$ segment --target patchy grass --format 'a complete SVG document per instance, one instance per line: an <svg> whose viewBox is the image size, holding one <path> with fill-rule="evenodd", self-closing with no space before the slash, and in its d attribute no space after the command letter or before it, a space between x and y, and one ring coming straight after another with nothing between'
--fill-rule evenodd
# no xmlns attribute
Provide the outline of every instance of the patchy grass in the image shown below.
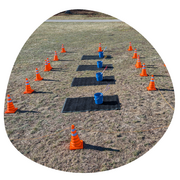
<svg viewBox="0 0 180 180"><path fill-rule="evenodd" d="M133 52L127 52L130 41L140 56L141 62L146 64L147 68L147 73L155 75L155 83L167 101L173 107L175 102L172 82L164 63L156 51L147 40L136 31L123 22L114 23L43 23L30 37L21 50L17 58L11 73L7 89L7 94L10 94L14 105L20 110L13 114L4 114L5 126L9 137L14 146L23 154L27 157L45 166L64 171L79 172L94 172L107 170L122 166L134 160L146 152L154 146L163 135L171 121L174 112L164 100L158 91L149 92L146 89L150 81L150 77L139 77L141 70L134 67L136 60L132 59ZM86 77L95 76L95 71L83 72L77 72L76 69L79 64L96 64L96 60L80 60L83 55L97 55L98 44L101 43L103 50L107 45L107 50L104 54L114 56L109 60L104 60L104 63L112 63L115 68L111 71L105 71L105 76L114 75L116 80L116 85L111 85L105 95L118 95L121 106L121 110L66 113L61 113L64 102L67 97L76 97L93 96L94 92L102 91L106 86L69 87L74 77ZM82 150L69 151L70 136L70 126L74 124L80 138L87 144ZM25 87L25 78L28 78L31 86L37 93L29 94L23 94ZM44 72L44 59L49 58L54 71ZM45 80L38 82L34 81L35 77L35 68L38 68L41 75ZM60 61L53 61L54 51L57 51ZM63 54L59 52L63 43L67 53ZM5 101L5 110L7 105Z"/></svg>
<svg viewBox="0 0 180 180"><path fill-rule="evenodd" d="M134 156L138 156L141 152L141 150L137 150L134 152Z"/></svg>

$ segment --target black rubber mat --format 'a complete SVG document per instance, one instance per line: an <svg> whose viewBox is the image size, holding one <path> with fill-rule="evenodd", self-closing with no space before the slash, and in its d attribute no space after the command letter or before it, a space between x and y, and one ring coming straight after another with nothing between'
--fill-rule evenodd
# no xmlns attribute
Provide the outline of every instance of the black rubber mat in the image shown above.
<svg viewBox="0 0 180 180"><path fill-rule="evenodd" d="M76 70L77 71L97 71L100 70L98 71L103 71L106 66L107 66L107 69L105 70L112 70L113 69L113 65L111 64L104 64L102 68L97 68L97 65L79 65Z"/></svg>
<svg viewBox="0 0 180 180"><path fill-rule="evenodd" d="M98 104L100 105L95 104L94 97L90 97L74 98L66 98L63 108L61 112L63 113L74 112L79 112L92 111L109 110L120 110L120 105L119 100L117 95L113 95L115 96L103 96L103 104Z"/></svg>
<svg viewBox="0 0 180 180"><path fill-rule="evenodd" d="M100 85L115 84L115 81L114 76L104 76L102 81L98 81L97 82L96 77L88 77L78 78L74 78L71 84L71 87L76 86L85 86Z"/></svg>
<svg viewBox="0 0 180 180"><path fill-rule="evenodd" d="M102 59L104 58L99 58L99 55L83 55L81 59L82 60L93 60ZM111 59L112 58L111 55L107 55L106 59Z"/></svg>

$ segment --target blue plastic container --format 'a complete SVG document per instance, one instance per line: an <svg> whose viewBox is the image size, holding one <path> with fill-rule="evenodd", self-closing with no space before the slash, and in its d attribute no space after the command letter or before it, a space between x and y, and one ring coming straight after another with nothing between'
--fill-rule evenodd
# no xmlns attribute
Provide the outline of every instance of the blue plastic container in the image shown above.
<svg viewBox="0 0 180 180"><path fill-rule="evenodd" d="M101 61L97 61L97 68L102 68L103 64L103 62Z"/></svg>
<svg viewBox="0 0 180 180"><path fill-rule="evenodd" d="M102 104L103 102L103 93L95 93L94 96L95 104Z"/></svg>
<svg viewBox="0 0 180 180"><path fill-rule="evenodd" d="M104 57L103 52L102 50L100 53L99 51L99 58L103 58Z"/></svg>
<svg viewBox="0 0 180 180"><path fill-rule="evenodd" d="M103 79L103 73L102 72L98 72L97 74L96 72L96 77L97 81L102 81Z"/></svg>

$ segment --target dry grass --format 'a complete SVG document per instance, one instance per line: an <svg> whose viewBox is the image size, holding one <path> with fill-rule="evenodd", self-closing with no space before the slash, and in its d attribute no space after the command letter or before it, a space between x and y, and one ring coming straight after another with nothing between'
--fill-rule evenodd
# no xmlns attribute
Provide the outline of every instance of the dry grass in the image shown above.
<svg viewBox="0 0 180 180"><path fill-rule="evenodd" d="M91 19L89 20L104 19L118 19L111 16L102 16L98 17L100 16L95 17L97 16L83 15L63 15L61 16L53 16L48 19L55 20L65 20L69 19L80 20L84 20Z"/></svg>
<svg viewBox="0 0 180 180"><path fill-rule="evenodd" d="M105 14L98 12L94 11L80 10L82 11L74 10L70 10L72 14L67 14L64 12L59 13L49 18L50 19L62 20L71 19L81 20L86 19L117 19L113 17L106 14Z"/></svg>
<svg viewBox="0 0 180 180"><path fill-rule="evenodd" d="M14 114L5 115L5 124L8 136L16 148L27 157L39 163L52 168L65 171L78 172L94 172L107 170L122 166L132 161L141 156L154 146L163 135L171 121L174 112L164 100L158 91L150 92L146 90L151 77L139 77L140 69L135 69L134 65L137 61L132 59L133 52L128 52L127 49L130 41L141 57L141 61L145 63L147 67L147 71L149 75L154 74L156 86L161 89L161 93L173 108L175 102L172 82L162 60L154 48L150 45L148 41L132 28L122 22L118 23L43 23L32 35L25 44L16 60L8 83L7 94L10 94L14 104L20 111ZM106 86L74 87L70 87L73 77L80 77L95 76L95 71L76 72L77 65L84 64L95 64L96 60L80 60L83 55L97 55L98 45L101 41L103 49L107 46L106 54L113 56L111 60L105 60L104 63L112 63L115 68L111 71L106 71L105 75L114 75L116 80L116 84L111 86L105 95L118 95L121 106L121 110L87 112L61 113L64 102L67 97L75 97L92 96L95 92L103 90ZM78 132L79 138L85 141L85 148L81 150L69 151L70 135L70 126L74 124ZM21 93L25 90L25 78L28 78L31 86L37 93L31 94L25 94ZM51 66L56 70L48 72L44 72L44 59L50 58ZM35 68L39 68L41 76L46 80L38 82L34 82L35 76ZM60 60L56 62L52 61L56 49ZM61 44L64 44L67 54L60 54Z"/></svg>

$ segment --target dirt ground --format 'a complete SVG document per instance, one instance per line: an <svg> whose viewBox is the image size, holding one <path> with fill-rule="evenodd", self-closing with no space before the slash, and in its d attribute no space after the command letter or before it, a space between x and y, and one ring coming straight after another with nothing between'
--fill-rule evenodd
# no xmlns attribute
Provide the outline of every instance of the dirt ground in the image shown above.
<svg viewBox="0 0 180 180"><path fill-rule="evenodd" d="M36 162L45 166L63 171L85 173L103 171L113 169L124 165L140 157L152 148L160 139L166 131L171 121L174 112L173 110L175 102L174 91L170 76L160 56L147 40L135 30L123 22L103 23L49 23L45 22L31 35L21 50L16 60L11 73L7 89L7 94L10 94L14 105L19 109L15 114L4 114L5 126L9 138L12 143L23 155ZM112 85L105 95L118 95L121 108L120 110L102 111L94 111L67 113L61 113L64 102L67 97L88 97L92 96L97 92L101 92L107 85L98 86L70 87L72 81L74 77L90 77L95 76L96 71L76 71L79 64L96 64L96 60L81 60L82 55L98 55L97 51L100 42L103 49L107 46L107 49L104 54L112 56L114 58L104 60L104 64L113 64L114 68L112 71L104 71L106 76L114 75L116 83ZM140 57L141 62L146 64L147 72L150 75L154 75L156 87L160 89L156 91L147 91L146 87L150 84L150 76L144 77L139 76L141 69L135 69L136 60L132 58L134 52L127 51L130 42L132 42L132 47L137 49L137 53ZM84 142L84 149L71 151L69 149L69 145L71 137L71 132L70 128L73 123L79 136ZM25 87L25 78L28 78L31 86L36 92L31 94L23 94ZM44 59L49 58L53 70L49 72L44 72ZM35 77L35 68L39 68L40 75L45 79L38 82L34 81ZM58 52L59 61L53 61L54 51ZM63 43L67 53L63 54L59 52ZM5 111L7 106L7 102L5 102Z"/></svg>

